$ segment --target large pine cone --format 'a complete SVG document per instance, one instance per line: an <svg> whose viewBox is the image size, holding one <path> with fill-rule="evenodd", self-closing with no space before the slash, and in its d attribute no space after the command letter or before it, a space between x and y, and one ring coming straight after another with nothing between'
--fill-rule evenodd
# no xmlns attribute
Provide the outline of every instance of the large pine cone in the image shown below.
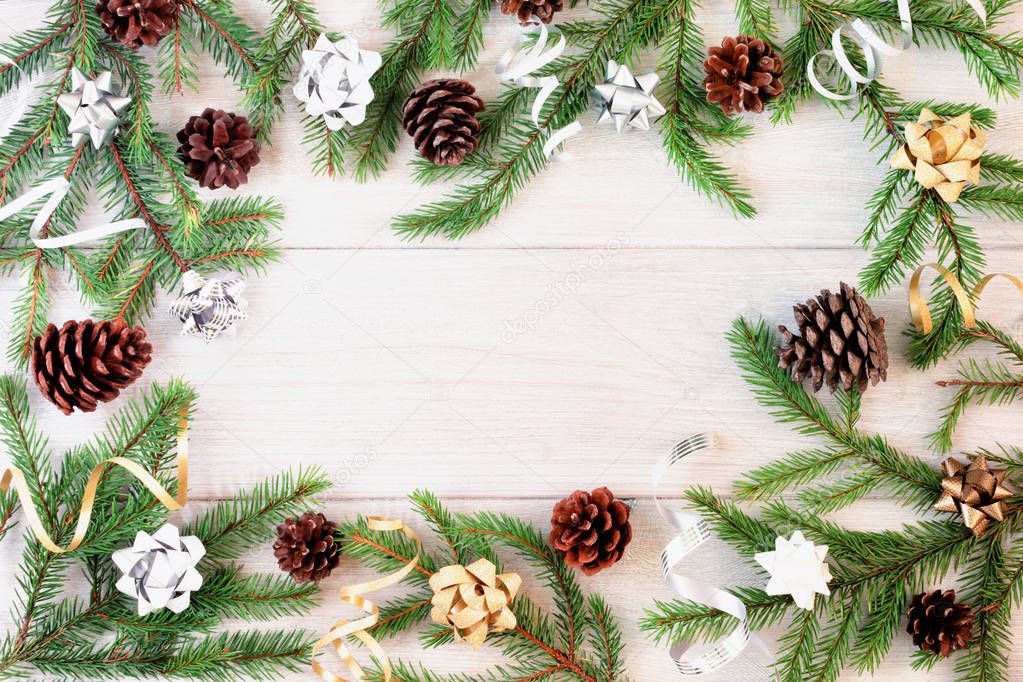
<svg viewBox="0 0 1023 682"><path fill-rule="evenodd" d="M310 581L316 583L329 576L340 560L340 548L334 537L337 524L327 521L323 514L307 512L299 519L287 519L277 528L278 537L273 544L274 554L277 558L280 569L290 574L295 581L301 583Z"/></svg>
<svg viewBox="0 0 1023 682"><path fill-rule="evenodd" d="M247 175L250 169L259 163L259 143L255 136L255 131L244 116L206 107L200 116L191 116L184 128L176 134L180 144L178 151L186 166L186 172L188 176L199 181L200 186L215 189L225 185L234 189L247 182Z"/></svg>
<svg viewBox="0 0 1023 682"><path fill-rule="evenodd" d="M123 320L101 321L86 320L80 321L68 321L59 329L52 324L34 341L32 359L32 373L41 393L67 415L77 409L83 412L93 412L99 402L108 402L116 398L121 390L135 381L151 360L151 345L147 340L146 332L140 327L130 328Z"/></svg>
<svg viewBox="0 0 1023 682"><path fill-rule="evenodd" d="M503 14L516 16L522 25L527 25L532 15L545 24L550 24L555 14L563 9L563 0L501 0L500 8Z"/></svg>
<svg viewBox="0 0 1023 682"><path fill-rule="evenodd" d="M884 319L876 316L861 295L845 283L841 283L839 295L824 289L816 298L794 306L794 315L801 336L794 334L783 325L778 327L786 345L777 348L781 368L789 368L795 381L802 382L808 377L812 378L813 391L818 391L825 382L833 393L839 385L848 392L854 385L861 393L868 387L886 379L889 360L884 328Z"/></svg>
<svg viewBox="0 0 1023 682"><path fill-rule="evenodd" d="M476 149L481 126L475 114L484 109L484 102L476 95L474 86L466 81L454 79L435 79L422 84L410 94L403 107L403 127L413 138L415 147L420 155L436 164L453 166L461 164L466 154Z"/></svg>
<svg viewBox="0 0 1023 682"><path fill-rule="evenodd" d="M949 656L953 651L967 647L972 639L972 629L974 618L971 606L955 602L956 595L954 590L936 591L929 593L922 593L915 596L909 609L907 631L912 637L913 643L922 650L929 650L944 657Z"/></svg>
<svg viewBox="0 0 1023 682"><path fill-rule="evenodd" d="M780 94L783 88L781 79L783 63L781 57L776 55L770 45L761 39L746 35L724 38L720 47L710 46L704 65L706 76L703 81L708 102L718 103L725 113L732 114L745 111L760 113L764 108L764 102Z"/></svg>
<svg viewBox="0 0 1023 682"><path fill-rule="evenodd" d="M177 20L177 0L100 0L94 7L104 31L113 38L129 48L136 49L144 45L151 47L155 46L161 38L169 34L174 30Z"/></svg>
<svg viewBox="0 0 1023 682"><path fill-rule="evenodd" d="M632 537L630 520L630 507L620 500L616 500L613 493L605 486L591 492L577 491L555 504L552 514L550 540L553 547L562 553L568 566L581 568L586 575L593 575L620 561Z"/></svg>

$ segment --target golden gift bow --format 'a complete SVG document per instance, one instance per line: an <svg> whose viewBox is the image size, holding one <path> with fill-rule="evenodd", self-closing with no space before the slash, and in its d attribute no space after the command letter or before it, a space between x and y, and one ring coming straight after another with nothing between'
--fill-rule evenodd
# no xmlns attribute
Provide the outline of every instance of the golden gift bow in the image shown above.
<svg viewBox="0 0 1023 682"><path fill-rule="evenodd" d="M929 267L940 274L948 284L957 300L962 311L964 326L969 329L976 326L975 307L973 301L977 300L988 283L998 277L1004 277L1014 284L1017 290L1023 295L1023 282L1016 276L1005 273L995 273L984 276L974 287L972 292L968 293L956 276L949 270L938 263L929 263L920 266L914 273L910 281L909 294L910 308L914 325L918 332L928 334L933 330L933 324L929 309L920 291L920 280L923 273Z"/></svg>
<svg viewBox="0 0 1023 682"><path fill-rule="evenodd" d="M435 593L431 601L433 605L431 616L435 623L452 627L456 641L465 640L474 649L482 645L489 633L514 629L518 623L509 606L521 587L522 579L517 573L497 574L495 564L485 559L480 559L468 566L457 564L444 567L430 577L430 585Z"/></svg>
<svg viewBox="0 0 1023 682"><path fill-rule="evenodd" d="M966 527L976 536L982 536L992 520L997 521L1003 520L1008 508L1005 502L1013 494L1005 485L1006 469L990 468L985 456L981 453L967 465L952 457L948 458L942 462L941 467L945 476L941 482L942 494L932 507L936 510L960 514Z"/></svg>
<svg viewBox="0 0 1023 682"><path fill-rule="evenodd" d="M947 120L941 118L929 109L924 107L916 122L909 121L905 123L905 141L890 159L890 167L913 172L915 181L926 189L933 189L948 203L957 202L966 182L976 186L980 181L980 160L985 142L984 132L973 127L969 111Z"/></svg>
<svg viewBox="0 0 1023 682"><path fill-rule="evenodd" d="M86 485L73 538L66 548L61 548L51 538L41 522L23 473L15 467L7 468L0 479L0 492L6 492L13 484L29 525L39 542L51 552L59 554L69 552L78 548L84 540L91 520L97 489L110 464L120 466L134 476L170 511L181 510L188 502L188 418L182 415L178 425L176 466L178 470L178 483L177 498L172 497L156 478L135 461L122 457L113 457L100 462L93 468Z"/></svg>
<svg viewBox="0 0 1023 682"><path fill-rule="evenodd" d="M329 671L317 662L316 658L320 649L333 642L338 655L358 681L365 679L363 669L350 653L345 642L350 635L361 641L380 664L386 682L390 682L392 673L389 660L384 650L368 630L378 622L379 606L362 596L400 582L418 566L421 550L421 541L414 531L399 520L376 517L370 517L366 523L371 530L386 531L400 531L417 545L416 555L400 570L376 580L341 587L339 593L341 601L362 609L367 615L354 621L342 619L335 622L330 631L313 644L311 668L323 682L349 682L349 680Z"/></svg>

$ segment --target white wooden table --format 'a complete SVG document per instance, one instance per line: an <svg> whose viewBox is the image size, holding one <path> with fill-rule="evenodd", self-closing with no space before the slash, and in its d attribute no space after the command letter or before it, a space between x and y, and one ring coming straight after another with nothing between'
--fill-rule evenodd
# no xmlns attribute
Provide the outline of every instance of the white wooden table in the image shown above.
<svg viewBox="0 0 1023 682"><path fill-rule="evenodd" d="M717 434L722 450L691 465L686 476L724 492L739 473L806 444L755 404L732 362L723 335L735 315L762 315L772 323L791 323L790 305L842 280L854 282L867 256L853 244L868 214L863 206L885 171L861 139L861 129L816 101L801 108L793 126L775 128L758 118L750 141L720 154L753 190L759 218L741 223L690 190L667 163L655 132L618 135L585 116L583 133L569 143L575 159L542 172L492 226L459 242L402 243L389 229L393 214L440 196L443 188L420 188L409 179L407 138L385 176L369 184L313 177L300 143L300 118L289 94L286 113L246 192L278 195L286 207L283 260L263 279L250 279L250 318L235 337L209 345L178 336L178 325L161 312L170 298L165 291L147 327L157 353L140 386L182 374L198 388L202 398L192 432L193 510L297 463L324 466L337 482L321 503L331 518L366 513L413 517L404 496L416 487L430 488L457 510L486 509L520 514L546 529L552 502L573 490L608 485L620 496L637 498L634 541L624 562L583 585L606 595L626 628L628 671L636 681L671 680L676 676L666 654L644 639L635 623L654 598L670 598L657 570L659 550L669 537L651 502L650 467L677 439L701 429ZM948 394L932 383L954 371L951 362L925 374L906 367L901 330L910 322L902 288L873 303L889 324L893 363L888 382L867 394L863 426L888 433L893 443L937 463L925 441ZM889 82L910 98L994 103L1001 123L988 139L992 150L1023 156L1023 104L991 102L968 74L958 54L916 48L888 65ZM205 105L235 108L241 97L214 66L204 65L200 93L159 99L152 109L168 132ZM388 38L372 0L321 1L324 24L379 50ZM1023 442L1018 407L970 409L956 438L960 447ZM973 218L993 271L1021 272L1019 225ZM423 654L411 633L387 644L393 657L427 661L440 672L476 671L494 654L449 648ZM111 410L65 418L34 394L32 405L58 450L100 429ZM491 69L516 32L495 10L479 69L468 76L488 98L499 90ZM860 528L892 528L914 517L877 496L836 517ZM900 635L876 679L951 680L951 662L928 674L910 671L911 643ZM348 560L327 582L322 606L296 626L323 632L342 610L329 591L367 573ZM48 4L45 0L6 0L0 7L0 39L37 24ZM695 575L742 578L746 575L732 552L720 545L692 562ZM1019 301L993 289L983 312L987 318L1023 333ZM730 2L709 2L701 17L709 40L736 31ZM0 555L0 595L12 589L21 543L12 535ZM51 319L56 322L86 314L65 284ZM714 679L766 679L757 655ZM17 282L0 279L0 321L7 321ZM256 0L239 0L240 12L260 26L266 11ZM245 557L252 570L275 570L269 549ZM541 591L527 584L530 595L544 601Z"/></svg>

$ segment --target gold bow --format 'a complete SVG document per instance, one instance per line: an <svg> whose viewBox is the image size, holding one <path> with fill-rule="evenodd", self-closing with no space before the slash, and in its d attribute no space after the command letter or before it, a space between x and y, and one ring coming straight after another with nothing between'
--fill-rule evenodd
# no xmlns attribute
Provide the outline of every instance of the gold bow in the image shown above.
<svg viewBox="0 0 1023 682"><path fill-rule="evenodd" d="M496 566L488 560L481 559L467 566L453 565L444 567L431 576L429 583L434 592L431 615L433 621L439 624L452 627L456 641L465 640L475 649L482 645L489 633L513 629L518 623L509 606L521 587L521 577L515 573L496 574Z"/></svg>
<svg viewBox="0 0 1023 682"><path fill-rule="evenodd" d="M972 127L970 112L965 113L946 121L925 107L921 112L917 122L907 122L904 127L906 140L889 162L892 168L914 171L914 179L925 188L936 190L943 200L950 203L956 202L966 182L977 185L980 180L980 160L985 141L985 133Z"/></svg>
<svg viewBox="0 0 1023 682"><path fill-rule="evenodd" d="M943 492L934 506L936 510L961 514L965 526L977 536L984 534L991 520L1002 521L1008 508L1004 501L1014 494L1003 485L1006 473L1005 469L994 469L990 468L984 455L979 455L967 466L951 457L942 462L941 467L946 476L941 482Z"/></svg>
<svg viewBox="0 0 1023 682"><path fill-rule="evenodd" d="M367 519L367 526L372 530L401 532L416 545L416 555L397 571L376 580L341 587L339 596L342 601L362 609L368 615L353 621L342 619L335 622L330 631L313 644L311 666L315 674L325 682L348 682L348 680L328 670L317 661L319 650L332 643L338 655L353 675L353 680L366 680L364 671L349 651L346 643L349 637L353 637L363 643L380 665L384 682L392 680L392 670L388 657L381 646L368 630L378 623L379 609L375 603L362 596L400 582L418 566L422 544L416 533L399 520L374 517Z"/></svg>
<svg viewBox="0 0 1023 682"><path fill-rule="evenodd" d="M135 461L122 457L112 457L99 463L92 469L84 491L74 535L67 547L62 548L55 543L46 530L40 519L24 475L19 469L12 467L4 471L0 483L0 492L6 492L13 484L29 526L40 543L51 552L60 554L76 550L85 539L92 515L97 489L110 464L120 466L134 476L170 511L178 511L186 505L188 500L188 418L182 415L178 427L176 464L178 472L177 497L172 497L156 478Z"/></svg>

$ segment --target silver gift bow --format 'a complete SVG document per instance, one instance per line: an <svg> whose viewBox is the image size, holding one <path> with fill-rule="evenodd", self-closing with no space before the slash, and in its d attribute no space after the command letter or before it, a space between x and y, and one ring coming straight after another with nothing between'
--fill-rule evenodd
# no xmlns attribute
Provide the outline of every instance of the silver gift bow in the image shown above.
<svg viewBox="0 0 1023 682"><path fill-rule="evenodd" d="M112 82L112 75L110 71L102 72L94 79L87 76L75 66L72 70L72 90L57 97L60 108L70 117L68 128L73 148L78 148L91 139L93 146L97 149L112 141L118 130L120 115L130 104L131 99L114 92Z"/></svg>
<svg viewBox="0 0 1023 682"><path fill-rule="evenodd" d="M595 90L602 101L601 112L596 123L613 122L618 132L622 132L626 126L649 131L651 121L667 112L653 94L654 88L661 77L652 72L635 77L628 67L613 60L608 60L605 81L595 86Z"/></svg>
<svg viewBox="0 0 1023 682"><path fill-rule="evenodd" d="M195 536L180 536L178 529L167 522L151 535L143 531L138 532L132 547L116 551L112 555L113 561L123 574L116 584L116 588L121 592L136 599L138 616L143 616L166 607L174 613L179 613L187 609L190 603L190 593L202 587L203 579L195 567L206 552L202 542Z"/></svg>
<svg viewBox="0 0 1023 682"><path fill-rule="evenodd" d="M208 343L233 325L236 321L247 319L247 301L241 297L245 287L245 279L238 277L222 280L213 278L207 279L194 270L189 270L183 276L182 283L184 294L172 303L169 311L183 323L182 334L200 336Z"/></svg>
<svg viewBox="0 0 1023 682"><path fill-rule="evenodd" d="M660 515L678 533L662 551L661 566L665 582L680 598L707 605L735 617L738 621L731 633L696 652L692 647L694 643L683 641L673 644L669 652L680 673L689 676L706 674L724 665L738 656L746 647L750 640L746 607L740 599L718 587L677 574L672 570L691 553L713 536L704 519L695 513L665 508L657 494L662 480L669 469L690 454L708 447L707 436L698 433L682 441L667 455L658 462L653 473L653 496Z"/></svg>
<svg viewBox="0 0 1023 682"><path fill-rule="evenodd" d="M362 123L366 116L366 108L375 96L370 83L370 78L381 66L381 55L373 51L360 49L355 39L347 38L332 43L326 35L321 34L312 50L303 50L302 55L303 65L293 89L296 98L305 103L306 113L313 117L322 115L328 128L334 131L339 130L347 124L355 126Z"/></svg>
<svg viewBox="0 0 1023 682"><path fill-rule="evenodd" d="M889 44L866 22L858 18L848 24L839 26L832 34L832 49L819 52L808 60L806 71L810 84L820 95L835 101L849 100L857 96L857 86L869 84L880 75L882 56L899 56L913 44L913 28L909 0L896 0L901 27L901 35L894 45ZM824 85L817 76L817 59L823 55L832 58L850 83L849 91L842 93L833 91ZM854 66L843 44L843 34L847 34L863 55L865 68L863 74ZM963 0L976 13L984 24L987 20L986 8L981 0Z"/></svg>

